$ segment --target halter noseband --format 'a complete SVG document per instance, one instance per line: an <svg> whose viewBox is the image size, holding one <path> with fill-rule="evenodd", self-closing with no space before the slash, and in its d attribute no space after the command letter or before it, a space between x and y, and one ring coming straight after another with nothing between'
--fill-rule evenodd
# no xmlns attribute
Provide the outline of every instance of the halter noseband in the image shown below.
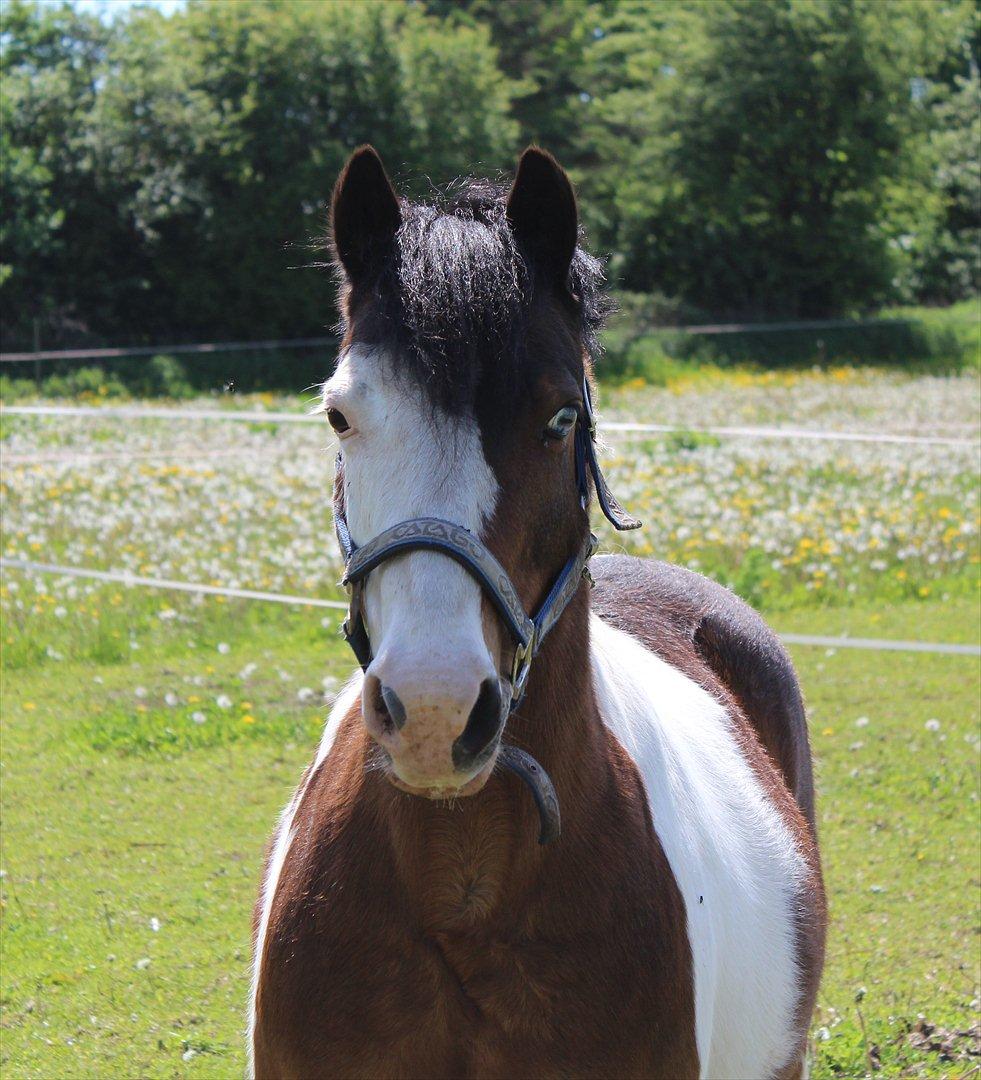
<svg viewBox="0 0 981 1080"><path fill-rule="evenodd" d="M346 563L342 584L350 591L349 613L340 630L365 671L374 657L364 617L364 586L371 571L388 559L413 550L435 550L457 561L478 583L491 602L515 644L511 675L511 694L509 714L515 711L523 698L531 665L543 641L579 588L583 576L588 577L588 563L598 543L591 533L582 547L567 560L535 614L528 616L505 569L487 547L465 527L436 518L415 518L398 523L359 547L353 542L343 507L341 474L343 457L338 453L333 504L335 531ZM602 512L617 530L637 529L642 523L626 513L611 493L600 470L595 448L596 428L588 382L583 380L583 403L575 433L576 478L582 507L587 508L591 475ZM524 780L532 790L542 818L541 844L558 836L558 803L551 781L532 757L513 746L502 747L500 761Z"/></svg>

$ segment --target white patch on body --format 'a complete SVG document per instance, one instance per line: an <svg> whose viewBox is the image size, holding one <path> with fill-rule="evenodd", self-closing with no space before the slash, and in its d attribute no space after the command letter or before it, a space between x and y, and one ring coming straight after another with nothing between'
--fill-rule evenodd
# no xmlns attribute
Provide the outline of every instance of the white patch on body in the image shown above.
<svg viewBox="0 0 981 1080"><path fill-rule="evenodd" d="M772 1075L799 1051L793 1019L800 993L795 947L794 903L808 870L794 839L737 746L726 710L696 683L652 653L632 636L591 617L591 649L596 695L603 720L635 763L643 781L654 827L685 903L695 985L696 1039L702 1077L761 1080Z"/></svg>
<svg viewBox="0 0 981 1080"><path fill-rule="evenodd" d="M360 696L363 678L362 671L356 670L336 699L324 729L315 759L304 783L299 786L282 813L275 831L272 849L261 889L261 911L254 949L248 1020L248 1077L255 1077L254 1042L256 1023L256 1008L267 927L280 876L296 832L293 826L294 816L309 784L317 774L319 768L332 748L340 723Z"/></svg>

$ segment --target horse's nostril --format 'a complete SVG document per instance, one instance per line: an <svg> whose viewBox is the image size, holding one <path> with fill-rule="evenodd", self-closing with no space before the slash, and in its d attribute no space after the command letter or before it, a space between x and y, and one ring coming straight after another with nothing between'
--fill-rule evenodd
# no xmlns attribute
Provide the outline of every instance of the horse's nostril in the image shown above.
<svg viewBox="0 0 981 1080"><path fill-rule="evenodd" d="M405 707L395 691L384 685L380 685L380 692L381 703L385 712L387 713L387 717L396 729L401 729L406 721L406 714Z"/></svg>
<svg viewBox="0 0 981 1080"><path fill-rule="evenodd" d="M499 734L504 720L503 697L498 680L483 680L477 700L472 709L465 730L455 741L452 748L453 763L458 770L471 770L489 756L493 748L494 741Z"/></svg>

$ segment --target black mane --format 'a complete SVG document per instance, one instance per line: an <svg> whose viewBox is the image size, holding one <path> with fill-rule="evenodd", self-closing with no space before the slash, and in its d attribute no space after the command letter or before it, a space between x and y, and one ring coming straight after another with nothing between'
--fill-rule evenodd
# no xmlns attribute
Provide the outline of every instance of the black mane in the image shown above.
<svg viewBox="0 0 981 1080"><path fill-rule="evenodd" d="M508 188L490 180L468 180L455 184L433 203L402 201L402 220L393 254L379 277L368 335L390 348L401 370L442 406L453 412L473 400L477 387L516 387L531 373L525 347L528 317L534 298L535 270L517 244L505 216ZM612 306L604 289L603 264L578 246L568 275L569 307L582 341L592 359L599 355L598 334Z"/></svg>

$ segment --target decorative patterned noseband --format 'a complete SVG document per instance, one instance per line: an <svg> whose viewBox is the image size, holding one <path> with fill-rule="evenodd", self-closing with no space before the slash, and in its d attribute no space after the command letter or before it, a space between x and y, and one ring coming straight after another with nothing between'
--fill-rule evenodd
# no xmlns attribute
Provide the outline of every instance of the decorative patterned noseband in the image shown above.
<svg viewBox="0 0 981 1080"><path fill-rule="evenodd" d="M333 512L336 533L346 563L342 583L350 592L349 614L341 629L363 670L367 670L373 655L364 615L364 584L371 571L388 559L412 550L435 550L457 561L480 585L515 642L509 713L515 711L523 698L531 665L545 638L579 588L597 543L592 533L579 551L569 557L534 616L528 616L506 571L484 544L465 527L435 518L415 518L396 524L359 547L352 540L344 510L342 483L335 481ZM583 404L575 430L575 451L577 482L582 507L587 507L591 475L601 509L617 530L638 529L642 523L625 512L610 491L600 470L595 447L596 429L588 383L583 381ZM531 787L542 817L542 844L558 835L558 803L550 779L531 757L513 747L503 747L500 760ZM336 476L342 476L343 455L338 454Z"/></svg>

